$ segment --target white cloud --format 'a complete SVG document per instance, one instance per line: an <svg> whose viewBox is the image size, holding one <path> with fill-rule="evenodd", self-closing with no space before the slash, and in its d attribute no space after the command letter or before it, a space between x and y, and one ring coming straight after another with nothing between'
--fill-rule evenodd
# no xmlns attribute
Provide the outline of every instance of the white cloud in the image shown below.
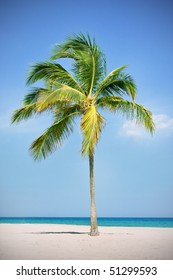
<svg viewBox="0 0 173 280"><path fill-rule="evenodd" d="M120 131L120 134L124 136L136 137L140 137L145 135L146 134L145 130L141 127L135 124L137 123L130 121L125 121Z"/></svg>
<svg viewBox="0 0 173 280"><path fill-rule="evenodd" d="M172 131L173 129L173 118L170 118L169 116L162 114L158 115L154 115L153 118L156 128L157 131L163 131L167 130L168 131Z"/></svg>
<svg viewBox="0 0 173 280"><path fill-rule="evenodd" d="M146 137L148 133L146 131L142 126L136 125L136 123L132 121L125 121L120 131L120 134L124 136L134 137L137 138L137 137L140 138ZM161 114L157 115L153 115L153 119L155 124L155 133L163 133L161 132L168 133L173 132L173 118L170 117L164 114Z"/></svg>

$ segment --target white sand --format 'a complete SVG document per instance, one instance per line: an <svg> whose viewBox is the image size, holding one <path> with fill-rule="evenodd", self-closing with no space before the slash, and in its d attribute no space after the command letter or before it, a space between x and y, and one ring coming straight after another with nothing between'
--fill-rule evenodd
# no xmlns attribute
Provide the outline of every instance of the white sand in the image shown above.
<svg viewBox="0 0 173 280"><path fill-rule="evenodd" d="M169 260L173 260L173 228L142 228L108 227L99 227L100 235L96 237L92 237L88 235L89 230L89 226L60 225L38 224L0 224L0 260L34 260L38 259L43 260L72 260L70 259L79 260L100 260L98 259L107 260L142 260L149 260L156 259L161 260L165 259Z"/></svg>

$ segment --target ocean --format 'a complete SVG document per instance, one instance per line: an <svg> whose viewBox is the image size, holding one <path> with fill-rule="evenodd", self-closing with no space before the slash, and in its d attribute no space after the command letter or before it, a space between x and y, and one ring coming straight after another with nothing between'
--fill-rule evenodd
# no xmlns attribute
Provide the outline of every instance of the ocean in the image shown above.
<svg viewBox="0 0 173 280"><path fill-rule="evenodd" d="M104 217L100 217L99 219L98 217L98 224L99 226L126 227L148 227L167 228L173 228L173 218L127 218L107 217L109 218ZM78 225L90 225L90 218L88 217L0 217L0 223L21 224L59 224Z"/></svg>

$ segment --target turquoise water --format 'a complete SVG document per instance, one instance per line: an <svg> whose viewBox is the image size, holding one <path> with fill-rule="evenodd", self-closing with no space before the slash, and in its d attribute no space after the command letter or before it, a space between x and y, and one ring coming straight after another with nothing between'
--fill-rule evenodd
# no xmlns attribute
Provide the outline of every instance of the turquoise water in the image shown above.
<svg viewBox="0 0 173 280"><path fill-rule="evenodd" d="M117 227L115 226L134 227L152 227L169 228L173 228L173 218L98 218L98 225L101 226L110 226ZM1 217L0 219L0 223L23 224L21 223L40 224L59 224L80 225L89 225L90 223L90 218L83 218L75 217L77 218L71 217L67 218L67 217L63 218L47 217L20 217L16 218L12 217Z"/></svg>

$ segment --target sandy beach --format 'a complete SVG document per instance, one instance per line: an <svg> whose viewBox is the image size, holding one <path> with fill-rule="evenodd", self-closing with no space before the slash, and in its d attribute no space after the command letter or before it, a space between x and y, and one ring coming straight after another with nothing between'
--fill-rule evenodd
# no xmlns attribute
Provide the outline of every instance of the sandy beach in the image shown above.
<svg viewBox="0 0 173 280"><path fill-rule="evenodd" d="M96 237L92 237L88 235L89 230L89 226L62 225L41 224L0 224L0 260L34 260L38 259L43 260L94 260L158 260L173 260L173 228L149 228L117 227L99 227L100 235Z"/></svg>

